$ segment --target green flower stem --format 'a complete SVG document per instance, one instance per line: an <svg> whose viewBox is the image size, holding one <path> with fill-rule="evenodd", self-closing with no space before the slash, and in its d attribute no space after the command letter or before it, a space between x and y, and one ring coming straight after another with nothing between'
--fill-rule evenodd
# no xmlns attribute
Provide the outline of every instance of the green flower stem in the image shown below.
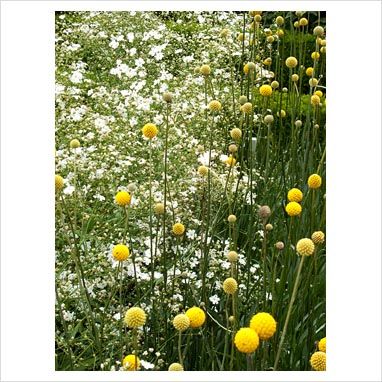
<svg viewBox="0 0 382 382"><path fill-rule="evenodd" d="M253 371L254 369L253 358L253 354L251 353L247 353L249 354L246 354L247 367L247 371Z"/></svg>
<svg viewBox="0 0 382 382"><path fill-rule="evenodd" d="M182 342L182 334L180 330L178 333L178 352L179 362L183 367L183 359L181 350Z"/></svg>
<svg viewBox="0 0 382 382"><path fill-rule="evenodd" d="M293 306L297 293L298 287L300 280L301 272L305 256L301 256L294 285L292 295L289 304L287 314L283 328L282 333L275 360L273 368L274 371L278 370L277 369L278 364L281 352L284 342L288 325L292 310Z"/></svg>
<svg viewBox="0 0 382 382"><path fill-rule="evenodd" d="M176 238L176 250L174 260L174 268L173 272L172 283L171 296L175 295L174 294L175 286L175 280L176 268L179 252L179 248L180 238L178 235Z"/></svg>
<svg viewBox="0 0 382 382"><path fill-rule="evenodd" d="M123 263L122 261L118 263L117 273L117 277L118 279L118 274L120 270L120 283L119 294L119 298L120 322L120 337L121 355L121 362L123 359L123 349L124 345L123 332L123 316L122 311L123 313L122 296L123 276Z"/></svg>
<svg viewBox="0 0 382 382"><path fill-rule="evenodd" d="M266 296L267 286L267 278L266 261L266 257L267 237L267 232L265 228L265 223L263 227L264 231L264 236L262 244L262 251L263 271L263 296L264 300L263 303L264 311L268 310L267 309L267 300Z"/></svg>
<svg viewBox="0 0 382 382"><path fill-rule="evenodd" d="M149 144L149 219L150 241L150 250L151 272L150 282L151 290L152 294L154 290L154 277L153 279L154 271L154 267L153 246L153 216L152 189L152 166L153 168L152 159L152 144L150 139Z"/></svg>
<svg viewBox="0 0 382 382"><path fill-rule="evenodd" d="M164 290L165 294L167 294L167 266L166 243L166 223L167 201L167 175L168 165L167 161L168 153L168 141L169 119L170 105L171 104L167 103L166 111L165 126L165 138L164 161L164 209L162 225L163 243L163 268Z"/></svg>
<svg viewBox="0 0 382 382"><path fill-rule="evenodd" d="M137 328L134 328L133 331L133 345L134 349L135 363L134 368L136 372L138 368L138 335Z"/></svg>

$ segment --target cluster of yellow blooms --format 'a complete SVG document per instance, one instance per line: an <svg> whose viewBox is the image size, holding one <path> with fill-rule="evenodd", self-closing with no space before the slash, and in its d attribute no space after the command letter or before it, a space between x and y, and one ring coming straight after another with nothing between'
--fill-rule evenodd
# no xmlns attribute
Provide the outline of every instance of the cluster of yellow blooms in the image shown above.
<svg viewBox="0 0 382 382"><path fill-rule="evenodd" d="M310 363L312 367L315 371L326 371L326 336L319 341L318 346L318 351L314 352L311 357L310 359Z"/></svg>

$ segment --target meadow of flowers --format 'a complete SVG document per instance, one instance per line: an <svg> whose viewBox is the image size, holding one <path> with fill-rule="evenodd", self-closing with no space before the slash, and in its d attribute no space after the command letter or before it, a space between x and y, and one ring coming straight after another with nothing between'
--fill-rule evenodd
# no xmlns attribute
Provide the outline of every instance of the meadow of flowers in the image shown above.
<svg viewBox="0 0 382 382"><path fill-rule="evenodd" d="M176 371L293 370L326 370L325 203L325 116L326 100L325 65L326 61L325 12L56 12L56 145L55 149L56 231L56 370Z"/></svg>

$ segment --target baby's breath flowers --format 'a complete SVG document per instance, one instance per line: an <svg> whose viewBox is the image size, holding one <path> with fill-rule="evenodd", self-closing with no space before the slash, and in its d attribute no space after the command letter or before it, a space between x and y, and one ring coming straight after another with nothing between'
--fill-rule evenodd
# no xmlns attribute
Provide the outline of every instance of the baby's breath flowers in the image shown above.
<svg viewBox="0 0 382 382"><path fill-rule="evenodd" d="M300 204L294 201L293 201L291 202L290 202L286 205L285 210L289 216L297 216L301 214L302 210L302 208Z"/></svg>
<svg viewBox="0 0 382 382"><path fill-rule="evenodd" d="M198 170L198 174L203 177L207 175L209 170L207 169L209 168L203 165L201 166L199 166L197 172Z"/></svg>
<svg viewBox="0 0 382 382"><path fill-rule="evenodd" d="M123 360L122 364L125 370L129 371L133 371L139 369L140 365L140 361L138 357L137 357L133 354L128 354Z"/></svg>
<svg viewBox="0 0 382 382"><path fill-rule="evenodd" d="M326 353L321 351L316 351L318 352L313 353L310 359L310 363L312 367L315 371L326 371Z"/></svg>
<svg viewBox="0 0 382 382"><path fill-rule="evenodd" d="M175 236L182 236L184 234L185 230L185 226L181 223L177 222L179 223L175 223L172 228L172 231Z"/></svg>
<svg viewBox="0 0 382 382"><path fill-rule="evenodd" d="M288 201L293 202L301 202L303 198L303 193L297 188L293 188L288 191L288 196L287 194Z"/></svg>
<svg viewBox="0 0 382 382"><path fill-rule="evenodd" d="M234 341L235 345L240 352L245 353L252 353L258 348L259 344L259 337L257 333L252 329L248 327L246 327L239 329L239 331L235 334Z"/></svg>
<svg viewBox="0 0 382 382"><path fill-rule="evenodd" d="M120 244L118 244L114 246L112 250L112 255L115 260L120 262L124 261L128 258L130 254L129 249L126 245Z"/></svg>
<svg viewBox="0 0 382 382"><path fill-rule="evenodd" d="M160 215L162 215L164 212L164 204L162 203L156 203L154 207L154 210L155 214Z"/></svg>
<svg viewBox="0 0 382 382"><path fill-rule="evenodd" d="M286 59L285 63L288 68L295 68L297 66L298 62L298 61L295 57L291 56Z"/></svg>
<svg viewBox="0 0 382 382"><path fill-rule="evenodd" d="M158 130L155 124L151 123L148 123L144 125L142 129L142 132L145 137L149 139L153 139L158 134Z"/></svg>
<svg viewBox="0 0 382 382"><path fill-rule="evenodd" d="M129 205L131 201L131 195L126 191L119 191L115 196L115 202L120 206L124 206L122 207Z"/></svg>
<svg viewBox="0 0 382 382"><path fill-rule="evenodd" d="M325 240L325 234L321 231L315 231L311 236L311 238L315 245L316 244L322 244Z"/></svg>
<svg viewBox="0 0 382 382"><path fill-rule="evenodd" d="M64 180L61 176L56 174L55 177L55 190L57 191L61 191L63 189L64 185Z"/></svg>
<svg viewBox="0 0 382 382"><path fill-rule="evenodd" d="M204 323L206 319L206 317L205 312L200 308L195 306L188 309L185 314L189 318L190 322L190 327L193 328L197 328L201 327Z"/></svg>
<svg viewBox="0 0 382 382"><path fill-rule="evenodd" d="M277 325L275 320L271 314L265 312L261 312L254 315L251 319L250 324L250 328L254 330L258 335L261 340L267 340L273 336L276 330Z"/></svg>
<svg viewBox="0 0 382 382"><path fill-rule="evenodd" d="M80 147L80 143L78 139L72 139L70 142L70 148L75 149Z"/></svg>
<svg viewBox="0 0 382 382"><path fill-rule="evenodd" d="M314 244L312 240L308 238L302 238L304 239L300 239L297 243L296 248L297 253L302 256L311 256L314 252L315 248Z"/></svg>
<svg viewBox="0 0 382 382"><path fill-rule="evenodd" d="M130 328L137 328L143 326L146 322L146 314L143 309L142 309L138 307L132 307L126 311L124 318L124 323Z"/></svg>
<svg viewBox="0 0 382 382"><path fill-rule="evenodd" d="M309 176L308 181L308 187L312 189L317 189L321 186L322 182L321 176L320 176L317 174L313 174Z"/></svg>
<svg viewBox="0 0 382 382"><path fill-rule="evenodd" d="M237 128L233 128L230 132L230 135L233 140L238 141L240 140L242 136L242 132L241 129Z"/></svg>
<svg viewBox="0 0 382 382"><path fill-rule="evenodd" d="M205 64L200 67L199 71L203 76L207 76L210 75L211 71L211 69L209 65Z"/></svg>
<svg viewBox="0 0 382 382"><path fill-rule="evenodd" d="M267 84L260 86L260 87L259 91L262 96L267 97L271 96L272 94L272 87L270 85L266 85Z"/></svg>
<svg viewBox="0 0 382 382"><path fill-rule="evenodd" d="M237 281L233 278L231 277L226 279L225 279L223 283L223 288L224 292L230 295L232 295L237 291L238 287Z"/></svg>
<svg viewBox="0 0 382 382"><path fill-rule="evenodd" d="M222 108L222 107L221 103L217 100L213 100L209 103L208 108L209 110L213 112L217 112L221 110Z"/></svg>
<svg viewBox="0 0 382 382"><path fill-rule="evenodd" d="M318 347L319 351L325 352L326 354L326 337L325 337L321 339L320 340L318 344Z"/></svg>
<svg viewBox="0 0 382 382"><path fill-rule="evenodd" d="M188 316L185 314L179 314L173 318L173 325L175 329L181 332L184 331L189 328L190 324L190 320Z"/></svg>
<svg viewBox="0 0 382 382"><path fill-rule="evenodd" d="M184 371L184 370L183 366L179 363L173 363L169 365L168 370L169 371Z"/></svg>

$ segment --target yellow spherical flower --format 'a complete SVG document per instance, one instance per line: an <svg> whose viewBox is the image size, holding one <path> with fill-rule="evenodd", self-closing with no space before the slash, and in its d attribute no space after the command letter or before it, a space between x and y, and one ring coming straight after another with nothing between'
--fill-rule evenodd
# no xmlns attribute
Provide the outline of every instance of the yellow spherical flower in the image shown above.
<svg viewBox="0 0 382 382"><path fill-rule="evenodd" d="M282 118L285 118L286 117L286 113L285 110L281 109L280 112L278 110L277 115L278 116Z"/></svg>
<svg viewBox="0 0 382 382"><path fill-rule="evenodd" d="M233 128L230 132L230 136L236 141L239 141L240 140L242 136L242 132L241 129L237 128Z"/></svg>
<svg viewBox="0 0 382 382"><path fill-rule="evenodd" d="M302 210L302 208L300 204L296 202L292 201L287 204L285 208L286 211L289 216L297 216L301 214Z"/></svg>
<svg viewBox="0 0 382 382"><path fill-rule="evenodd" d="M237 220L237 219L236 215L232 214L230 214L227 219L228 222L232 224L234 224Z"/></svg>
<svg viewBox="0 0 382 382"><path fill-rule="evenodd" d="M301 18L299 21L299 25L302 26L304 26L308 25L308 20L305 18Z"/></svg>
<svg viewBox="0 0 382 382"><path fill-rule="evenodd" d="M243 71L245 75L246 73L246 76L249 72L249 68L248 64L245 64L243 67Z"/></svg>
<svg viewBox="0 0 382 382"><path fill-rule="evenodd" d="M298 241L296 247L297 253L302 256L310 256L314 253L315 247L315 246L312 240L308 238L303 238Z"/></svg>
<svg viewBox="0 0 382 382"><path fill-rule="evenodd" d="M145 137L151 139L155 137L157 135L158 131L158 130L155 124L151 123L147 123L142 129L142 132Z"/></svg>
<svg viewBox="0 0 382 382"><path fill-rule="evenodd" d="M202 75L207 76L211 73L211 69L209 65L205 64L201 66L199 71Z"/></svg>
<svg viewBox="0 0 382 382"><path fill-rule="evenodd" d="M281 16L277 16L275 22L276 20L276 24L279 26L283 25L284 23L284 18Z"/></svg>
<svg viewBox="0 0 382 382"><path fill-rule="evenodd" d="M261 15L255 15L254 20L259 23L262 19Z"/></svg>
<svg viewBox="0 0 382 382"><path fill-rule="evenodd" d="M262 85L259 90L260 94L265 97L267 97L271 96L272 92L272 87L269 85Z"/></svg>
<svg viewBox="0 0 382 382"><path fill-rule="evenodd" d="M112 250L112 254L113 258L117 261L124 261L128 258L130 254L129 249L126 245L120 244L118 244L114 246Z"/></svg>
<svg viewBox="0 0 382 382"><path fill-rule="evenodd" d="M279 86L279 82L277 81L272 81L271 85L272 89L277 89Z"/></svg>
<svg viewBox="0 0 382 382"><path fill-rule="evenodd" d="M317 86L318 82L319 81L315 78L311 78L310 80L309 78L309 84L312 88L313 87Z"/></svg>
<svg viewBox="0 0 382 382"><path fill-rule="evenodd" d="M311 56L313 60L318 60L320 56L319 52L315 51L316 52L312 52Z"/></svg>
<svg viewBox="0 0 382 382"><path fill-rule="evenodd" d="M198 307L195 306L188 309L185 314L186 314L190 321L190 327L193 328L197 328L201 327L204 323L206 319L206 316L203 310Z"/></svg>
<svg viewBox="0 0 382 382"><path fill-rule="evenodd" d="M80 147L80 143L78 139L74 139L70 141L70 148L74 148L72 149L78 148Z"/></svg>
<svg viewBox="0 0 382 382"><path fill-rule="evenodd" d="M250 328L254 330L258 335L261 340L267 340L273 336L276 330L277 325L275 320L271 314L265 312L256 313L252 318L250 322Z"/></svg>
<svg viewBox="0 0 382 382"><path fill-rule="evenodd" d="M325 337L321 339L318 344L319 351L327 353L326 352L326 337Z"/></svg>
<svg viewBox="0 0 382 382"><path fill-rule="evenodd" d="M310 363L312 367L315 371L326 371L326 353L321 351L320 351L313 353L313 354L310 359Z"/></svg>
<svg viewBox="0 0 382 382"><path fill-rule="evenodd" d="M249 102L245 103L245 104L241 106L241 111L244 113L248 114L252 112L252 104Z"/></svg>
<svg viewBox="0 0 382 382"><path fill-rule="evenodd" d="M198 174L201 176L206 176L208 173L208 167L207 167L203 165L201 166L199 166L198 169Z"/></svg>
<svg viewBox="0 0 382 382"><path fill-rule="evenodd" d="M278 29L276 33L279 38L280 36L280 38L284 36L284 32L283 29Z"/></svg>
<svg viewBox="0 0 382 382"><path fill-rule="evenodd" d="M184 371L184 369L182 365L178 363L173 363L169 366L168 371Z"/></svg>
<svg viewBox="0 0 382 382"><path fill-rule="evenodd" d="M154 207L154 210L155 214L160 215L164 213L164 204L162 203L156 203Z"/></svg>
<svg viewBox="0 0 382 382"><path fill-rule="evenodd" d="M299 76L296 74L292 74L291 79L293 82L297 82L299 80Z"/></svg>
<svg viewBox="0 0 382 382"><path fill-rule="evenodd" d="M297 188L292 188L292 189L288 191L288 193L287 197L290 202L301 202L303 198L303 193Z"/></svg>
<svg viewBox="0 0 382 382"><path fill-rule="evenodd" d="M173 318L173 325L175 328L177 330L181 332L184 331L189 328L190 324L190 320L188 316L185 314L179 314Z"/></svg>
<svg viewBox="0 0 382 382"><path fill-rule="evenodd" d="M131 308L126 311L124 319L124 323L130 328L136 328L140 327L144 325L146 321L146 315L142 308L136 307L132 307L134 308Z"/></svg>
<svg viewBox="0 0 382 382"><path fill-rule="evenodd" d="M238 350L243 353L251 353L255 351L258 347L259 345L259 337L257 333L252 329L248 327L245 327L245 328L238 329L240 330L236 333L234 340L234 342Z"/></svg>
<svg viewBox="0 0 382 382"><path fill-rule="evenodd" d="M221 110L222 108L222 106L220 102L216 100L213 100L209 103L208 108L209 110L213 112L216 112Z"/></svg>
<svg viewBox="0 0 382 382"><path fill-rule="evenodd" d="M232 295L237 291L238 287L237 281L234 278L230 277L231 278L227 278L223 283L223 289L225 293Z"/></svg>
<svg viewBox="0 0 382 382"><path fill-rule="evenodd" d="M316 95L320 97L324 96L323 95L322 91L318 90L316 91L315 91L314 95Z"/></svg>
<svg viewBox="0 0 382 382"><path fill-rule="evenodd" d="M320 104L320 97L317 95L312 95L311 98L311 104L314 106L316 106Z"/></svg>
<svg viewBox="0 0 382 382"><path fill-rule="evenodd" d="M132 371L139 369L140 365L140 361L138 357L137 357L133 354L129 354L123 359L123 363L122 363L125 370Z"/></svg>
<svg viewBox="0 0 382 382"><path fill-rule="evenodd" d="M228 166L233 167L236 163L236 159L231 155L225 160L225 162Z"/></svg>
<svg viewBox="0 0 382 382"><path fill-rule="evenodd" d="M236 251L230 251L227 255L227 259L231 262L236 262L238 259L238 255Z"/></svg>
<svg viewBox="0 0 382 382"><path fill-rule="evenodd" d="M179 236L183 235L185 231L185 226L181 223L175 223L172 228L174 235Z"/></svg>
<svg viewBox="0 0 382 382"><path fill-rule="evenodd" d="M320 187L322 183L322 181L321 177L317 174L313 174L309 176L308 180L308 184L309 188L316 189Z"/></svg>
<svg viewBox="0 0 382 382"><path fill-rule="evenodd" d="M307 71L305 72L307 76L311 77L313 75L314 71L313 67L309 67L305 70Z"/></svg>
<svg viewBox="0 0 382 382"><path fill-rule="evenodd" d="M61 176L56 174L55 177L55 190L58 191L62 190L62 189L64 186L64 180Z"/></svg>
<svg viewBox="0 0 382 382"><path fill-rule="evenodd" d="M285 63L288 68L295 68L297 66L298 62L298 61L295 57L291 56L286 59Z"/></svg>
<svg viewBox="0 0 382 382"><path fill-rule="evenodd" d="M321 231L317 231L312 234L311 238L315 244L322 244L324 242L325 238L325 234Z"/></svg>
<svg viewBox="0 0 382 382"><path fill-rule="evenodd" d="M126 191L120 191L116 194L115 199L116 203L120 206L125 206L131 203L131 195Z"/></svg>

